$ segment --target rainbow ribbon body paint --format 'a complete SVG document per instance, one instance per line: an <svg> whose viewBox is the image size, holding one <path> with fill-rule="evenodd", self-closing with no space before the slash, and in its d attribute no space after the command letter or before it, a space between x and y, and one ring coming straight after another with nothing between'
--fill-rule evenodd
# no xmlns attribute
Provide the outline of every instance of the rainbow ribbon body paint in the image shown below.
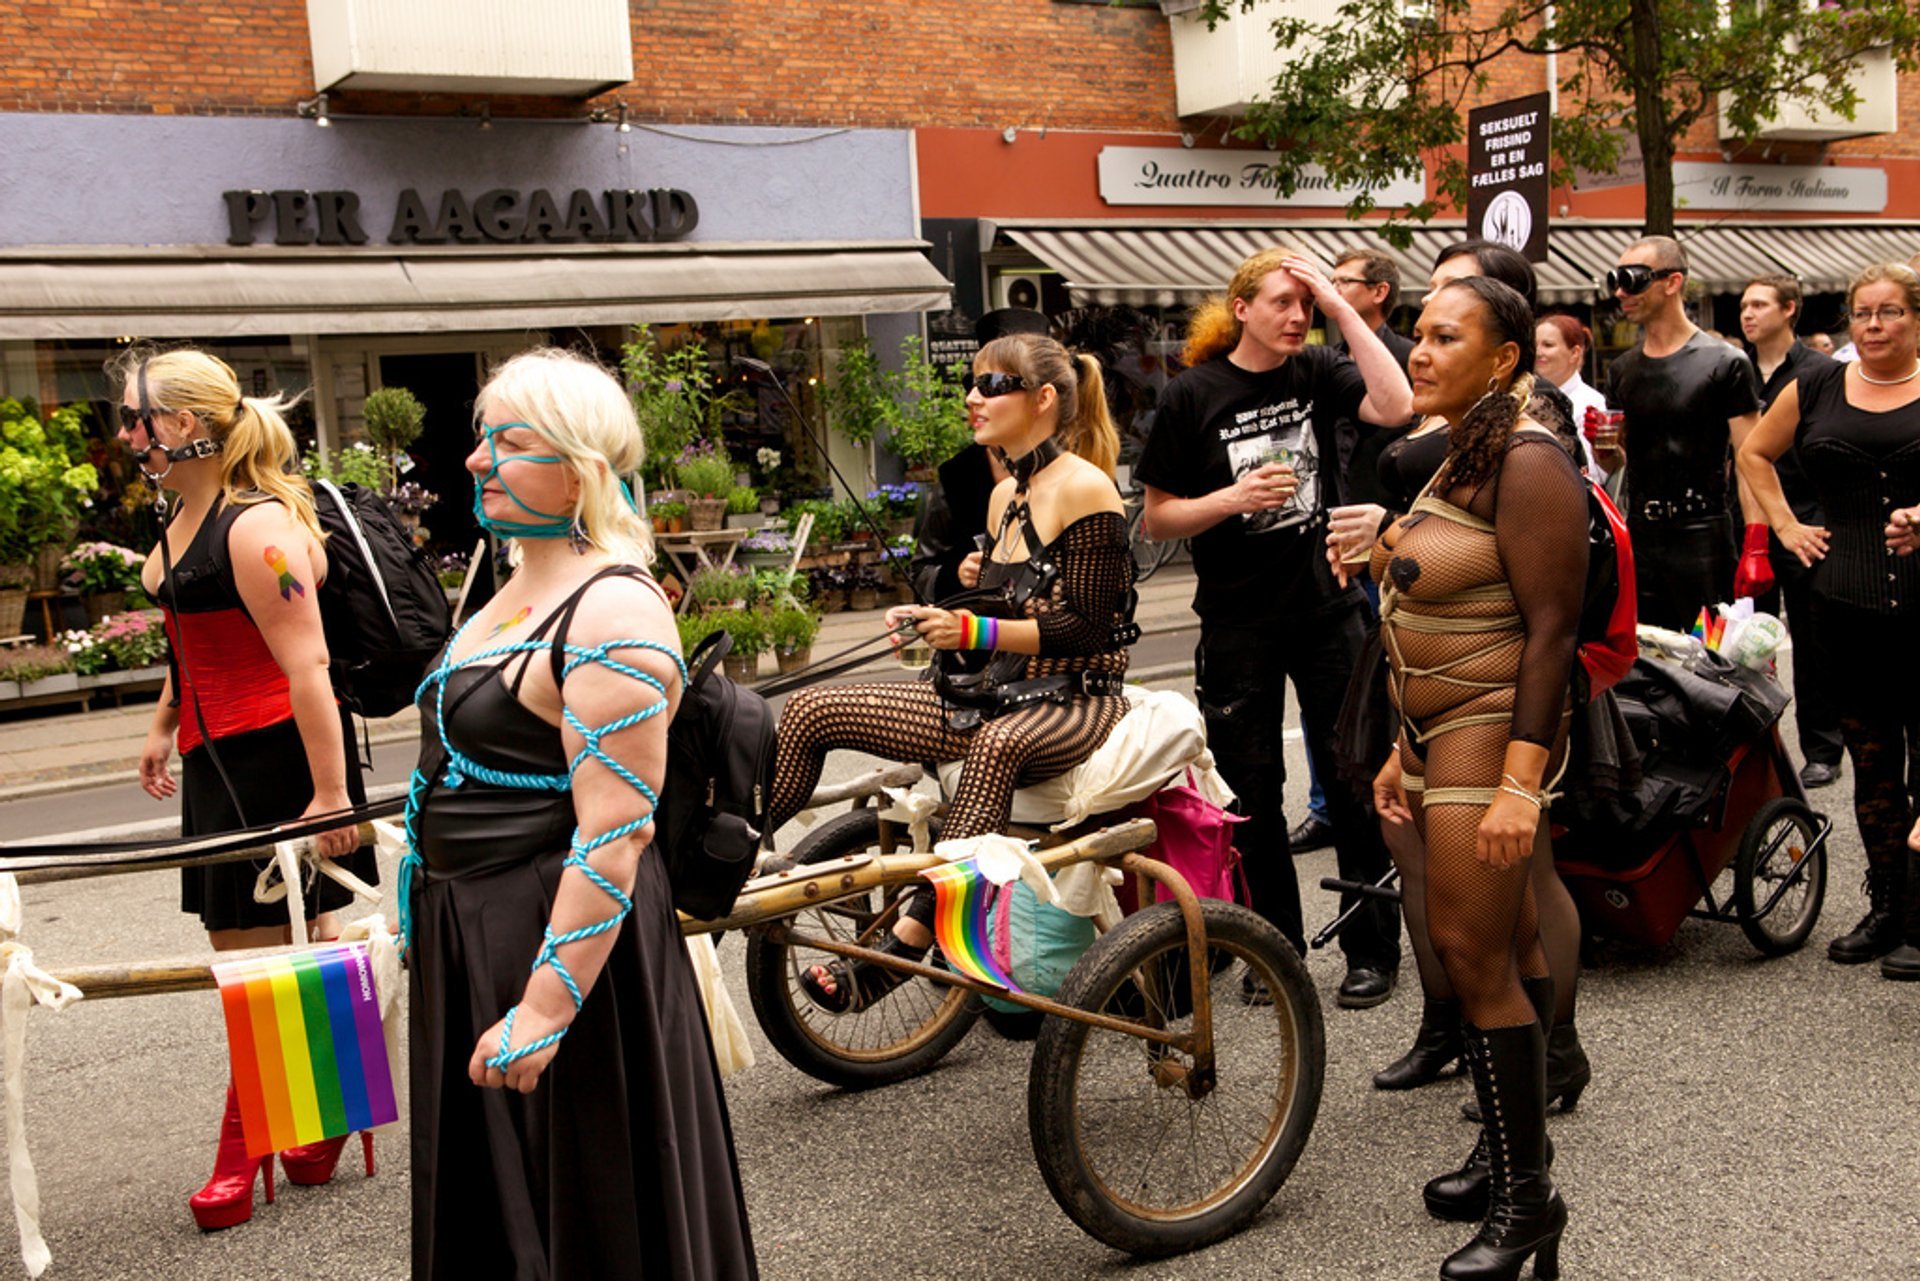
<svg viewBox="0 0 1920 1281"><path fill-rule="evenodd" d="M272 571L278 575L278 587L283 600L291 600L294 593L304 596L305 591L304 587L289 570L288 560L284 552L276 546L268 546L264 553L264 561Z"/></svg>
<svg viewBox="0 0 1920 1281"><path fill-rule="evenodd" d="M530 606L523 606L519 611L507 620L495 626L488 636L489 640L499 635L506 630L524 622L531 614Z"/></svg>
<svg viewBox="0 0 1920 1281"><path fill-rule="evenodd" d="M371 970L364 948L351 943L295 954L245 960L213 966L227 1023L232 1074L250 1158L398 1120L399 1118Z"/></svg>
<svg viewBox="0 0 1920 1281"><path fill-rule="evenodd" d="M1023 990L996 964L989 944L987 918L990 883L980 873L975 860L969 859L942 865L921 874L934 885L936 901L934 930L939 949L950 965L964 975L1018 992Z"/></svg>

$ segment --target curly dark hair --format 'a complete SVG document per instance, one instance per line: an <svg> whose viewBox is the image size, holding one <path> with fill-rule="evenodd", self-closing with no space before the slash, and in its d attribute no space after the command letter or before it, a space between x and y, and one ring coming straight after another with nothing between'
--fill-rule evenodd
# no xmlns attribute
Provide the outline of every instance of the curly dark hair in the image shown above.
<svg viewBox="0 0 1920 1281"><path fill-rule="evenodd" d="M1479 488L1497 473L1507 445L1533 390L1532 372L1535 358L1534 321L1531 307L1520 293L1491 277L1481 276L1450 280L1428 298L1454 289L1473 293L1479 301L1482 324L1496 346L1511 342L1519 348L1519 357L1508 388L1490 390L1450 430L1449 485Z"/></svg>

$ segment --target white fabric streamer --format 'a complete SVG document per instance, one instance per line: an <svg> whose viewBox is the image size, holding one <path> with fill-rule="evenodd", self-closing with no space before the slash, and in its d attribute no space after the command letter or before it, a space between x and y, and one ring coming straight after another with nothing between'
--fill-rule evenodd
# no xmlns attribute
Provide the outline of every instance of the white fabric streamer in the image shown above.
<svg viewBox="0 0 1920 1281"><path fill-rule="evenodd" d="M708 1024L718 1067L724 1078L754 1066L755 1056L743 1023L732 1000L717 960L716 948L710 933L687 937L686 942L706 1011Z"/></svg>
<svg viewBox="0 0 1920 1281"><path fill-rule="evenodd" d="M878 814L881 819L908 825L914 853L927 853L932 850L929 821L938 811L940 803L937 797L903 788L884 788L881 793L892 803Z"/></svg>
<svg viewBox="0 0 1920 1281"><path fill-rule="evenodd" d="M1026 842L1000 833L983 833L974 837L943 840L934 846L932 853L946 863L976 859L980 873L997 886L1005 886L1017 878L1027 883L1043 903L1060 906L1060 896L1051 877Z"/></svg>
<svg viewBox="0 0 1920 1281"><path fill-rule="evenodd" d="M0 873L0 1002L0 1051L4 1056L4 1100L11 1197L20 1239L22 1259L30 1277L40 1277L52 1260L40 1228L40 1202L37 1179L28 1148L24 1122L24 1070L26 1019L30 1005L39 1004L58 1011L81 998L81 991L52 977L34 963L32 951L17 940L22 922L22 903L14 875Z"/></svg>

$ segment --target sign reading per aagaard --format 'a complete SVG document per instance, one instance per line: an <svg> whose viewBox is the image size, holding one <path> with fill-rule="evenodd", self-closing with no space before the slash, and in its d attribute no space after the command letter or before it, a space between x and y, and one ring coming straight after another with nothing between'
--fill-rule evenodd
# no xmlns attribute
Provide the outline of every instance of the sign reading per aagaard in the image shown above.
<svg viewBox="0 0 1920 1281"><path fill-rule="evenodd" d="M681 189L609 190L596 194L580 188L558 200L547 190L490 189L470 199L462 190L447 189L431 202L412 187L399 192L386 239L392 244L573 243L659 242L682 239L696 228L700 211L693 195ZM270 225L275 245L360 245L368 242L359 195L353 191L235 190L224 192L231 245L250 245Z"/></svg>

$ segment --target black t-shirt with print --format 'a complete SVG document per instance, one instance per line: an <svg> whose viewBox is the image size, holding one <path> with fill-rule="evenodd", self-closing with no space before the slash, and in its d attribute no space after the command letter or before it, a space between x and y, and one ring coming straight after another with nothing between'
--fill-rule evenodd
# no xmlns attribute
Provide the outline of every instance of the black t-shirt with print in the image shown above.
<svg viewBox="0 0 1920 1281"><path fill-rule="evenodd" d="M1325 558L1325 514L1337 480L1336 422L1356 416L1367 389L1357 366L1346 356L1327 347L1307 347L1273 370L1254 374L1220 357L1180 373L1164 390L1151 434L1133 475L1143 484L1187 500L1229 487L1237 477L1269 460L1291 463L1300 485L1290 503L1275 509L1231 516L1190 540L1197 581L1194 608L1205 623L1267 623L1358 598L1358 588L1340 589Z"/></svg>

